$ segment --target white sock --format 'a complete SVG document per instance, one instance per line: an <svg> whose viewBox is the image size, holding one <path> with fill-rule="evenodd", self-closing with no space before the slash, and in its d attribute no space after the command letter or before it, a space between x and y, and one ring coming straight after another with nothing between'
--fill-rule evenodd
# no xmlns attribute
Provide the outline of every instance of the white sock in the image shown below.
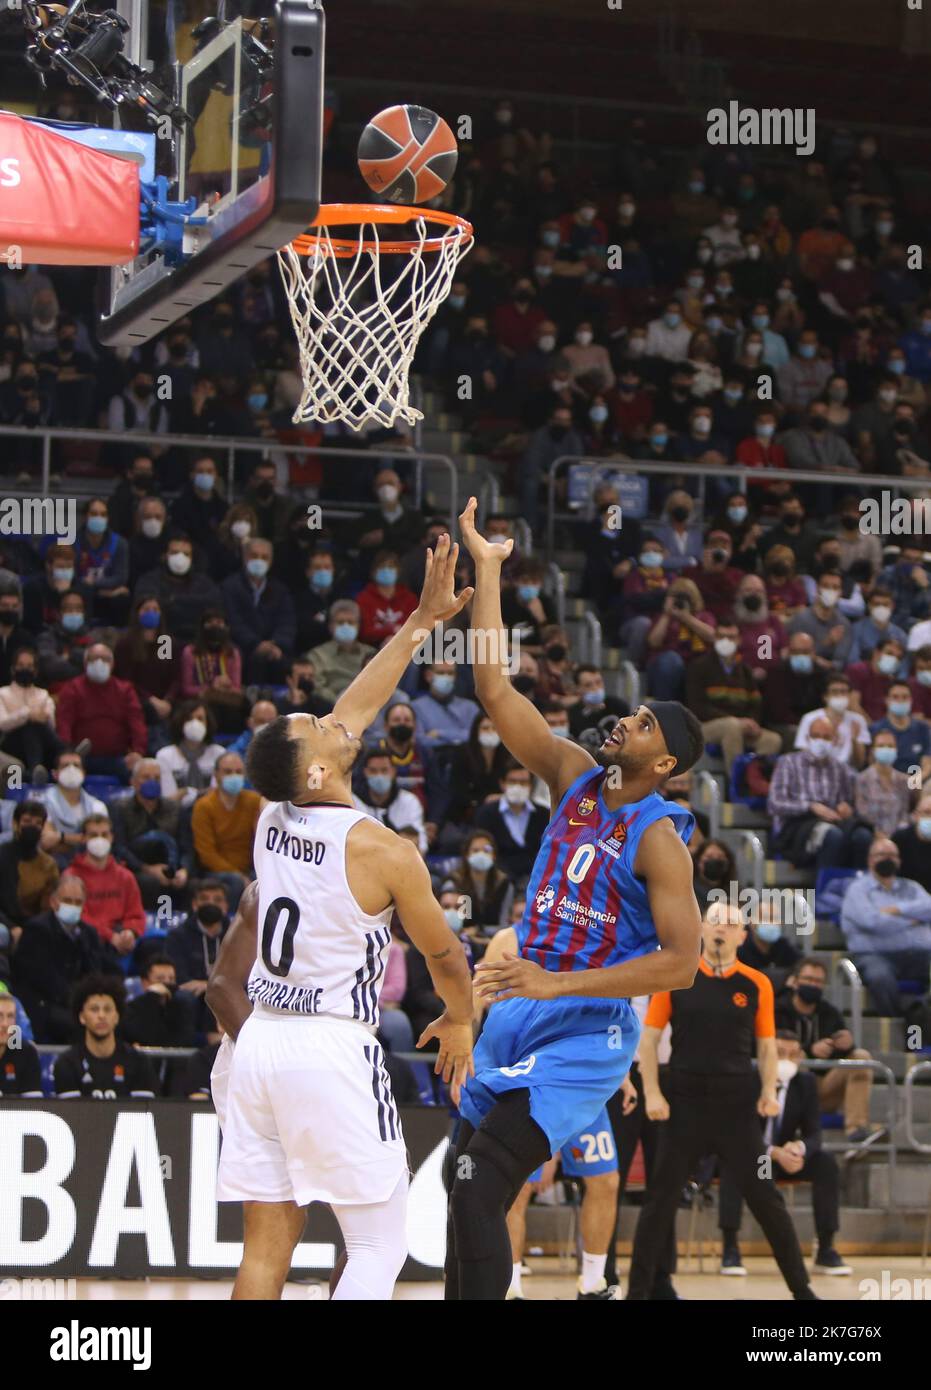
<svg viewBox="0 0 931 1390"><path fill-rule="evenodd" d="M589 1254L583 1250L582 1257L581 1284L581 1292L586 1293L599 1292L604 1282L604 1276L607 1254Z"/></svg>
<svg viewBox="0 0 931 1390"><path fill-rule="evenodd" d="M512 1277L509 1292L513 1297L522 1297L522 1262L519 1261L513 1265L512 1272Z"/></svg>

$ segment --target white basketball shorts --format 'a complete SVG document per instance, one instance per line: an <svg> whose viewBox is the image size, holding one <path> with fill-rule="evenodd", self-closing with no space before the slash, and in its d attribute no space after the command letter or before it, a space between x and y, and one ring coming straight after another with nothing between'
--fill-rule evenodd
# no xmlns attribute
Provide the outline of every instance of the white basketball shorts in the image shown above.
<svg viewBox="0 0 931 1390"><path fill-rule="evenodd" d="M220 1047L212 1078L223 1137L217 1184L217 1200L293 1201L302 1206L318 1201L334 1205L362 1205L386 1202L407 1170L406 1150L381 1046L373 1035L357 1023L331 1018L291 1015L258 1008L242 1028L234 1047Z"/></svg>

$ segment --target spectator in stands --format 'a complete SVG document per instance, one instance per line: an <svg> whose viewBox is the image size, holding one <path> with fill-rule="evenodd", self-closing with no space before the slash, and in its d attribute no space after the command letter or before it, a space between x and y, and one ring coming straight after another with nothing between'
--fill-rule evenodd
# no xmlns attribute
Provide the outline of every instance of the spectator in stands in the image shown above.
<svg viewBox="0 0 931 1390"><path fill-rule="evenodd" d="M926 779L931 773L931 728L924 719L916 717L913 707L911 691L907 681L896 679L890 687L886 699L886 715L874 723L871 731L875 739L884 730L892 734L896 748L895 767L900 773L909 774L910 778Z"/></svg>
<svg viewBox="0 0 931 1390"><path fill-rule="evenodd" d="M271 461L259 461L254 465L242 501L254 511L257 529L247 538L251 540L263 539L273 546L284 540L293 505L291 501L276 490L277 466Z"/></svg>
<svg viewBox="0 0 931 1390"><path fill-rule="evenodd" d="M907 823L896 830L892 837L899 852L903 877L917 882L927 891L931 892L931 793L923 793L919 798Z"/></svg>
<svg viewBox="0 0 931 1390"><path fill-rule="evenodd" d="M794 1035L787 1030L775 1034L778 1055L777 1116L764 1121L764 1143L772 1164L773 1177L782 1182L810 1182L817 1244L813 1265L814 1272L836 1276L852 1274L833 1244L839 1225L839 1172L836 1157L822 1148L819 1098L816 1078L798 1067L804 1053ZM722 1234L722 1273L745 1274L738 1243L742 1212L742 1197L725 1164L720 1172L719 1221Z"/></svg>
<svg viewBox="0 0 931 1390"><path fill-rule="evenodd" d="M825 572L819 578L816 598L810 608L800 609L788 623L787 630L790 636L803 631L811 636L815 643L815 664L823 672L842 668L846 663L852 639L850 620L839 612L837 606L842 593L843 583L839 573Z"/></svg>
<svg viewBox="0 0 931 1390"><path fill-rule="evenodd" d="M931 381L931 303L926 303L921 309L917 325L901 337L899 344L905 355L908 374L924 384Z"/></svg>
<svg viewBox="0 0 931 1390"><path fill-rule="evenodd" d="M420 513L405 507L401 501L401 480L395 469L383 468L378 471L373 480L373 489L379 504L379 511L371 518L367 515L358 524L357 531L349 540L360 549L361 574L367 573L369 559L376 551L386 549L402 555L419 542L424 529L424 520Z"/></svg>
<svg viewBox="0 0 931 1390"><path fill-rule="evenodd" d="M135 600L130 626L117 640L114 652L114 670L116 675L133 686L140 700L152 742L161 741L162 732L180 690L180 665L171 636L166 632L159 600L153 596Z"/></svg>
<svg viewBox="0 0 931 1390"><path fill-rule="evenodd" d="M37 684L37 652L24 647L17 650L12 661L12 684L0 687L0 732L4 753L22 763L31 782L39 769L43 771L54 762L60 744L55 733L55 705L48 691Z"/></svg>
<svg viewBox="0 0 931 1390"><path fill-rule="evenodd" d="M403 1009L402 1002L407 990L406 948L401 941L393 937L390 945L379 1003L380 1020L378 1030L378 1037L387 1051L410 1052L414 1050L415 1040L411 1023Z"/></svg>
<svg viewBox="0 0 931 1390"><path fill-rule="evenodd" d="M777 377L780 399L788 410L802 412L824 391L833 370L831 360L822 355L817 333L812 329L805 328L800 334L793 353L788 363L778 371Z"/></svg>
<svg viewBox="0 0 931 1390"><path fill-rule="evenodd" d="M810 572L814 561L815 550L819 537L818 532L812 524L807 521L805 508L798 495L791 493L782 497L779 504L780 516L779 522L763 537L762 548L764 559L772 547L779 545L790 548L796 558L797 570L802 573Z"/></svg>
<svg viewBox="0 0 931 1390"><path fill-rule="evenodd" d="M145 908L155 910L160 896L166 894L183 896L192 866L190 828L179 801L161 796L160 764L153 758L145 758L137 764L132 777L133 796L114 801L112 812L115 854L135 874Z"/></svg>
<svg viewBox="0 0 931 1390"><path fill-rule="evenodd" d="M142 993L129 1002L122 1020L122 1031L127 1041L135 1045L164 1048L190 1047L195 1039L193 1011L186 996L178 993L175 964L168 954L154 954L146 958L141 974Z"/></svg>
<svg viewBox="0 0 931 1390"><path fill-rule="evenodd" d="M39 1053L31 1042L14 1036L14 1030L17 1026L17 1003L9 993L3 992L0 996L0 1096L15 1096L25 1098L41 1098L43 1093Z"/></svg>
<svg viewBox="0 0 931 1390"><path fill-rule="evenodd" d="M244 564L241 572L225 579L222 591L233 640L246 655L246 680L255 683L282 683L292 653L296 632L296 620L293 601L285 586L270 574L274 555L270 541L259 538L246 542L243 547Z"/></svg>
<svg viewBox="0 0 931 1390"><path fill-rule="evenodd" d="M761 899L749 912L747 919L748 934L738 950L738 959L751 968L768 973L776 984L783 981L799 959L802 953L787 937L785 928L793 926L797 931L801 924L786 911L784 895L777 889L768 896L765 889Z"/></svg>
<svg viewBox="0 0 931 1390"><path fill-rule="evenodd" d="M129 537L134 530L141 503L148 498L157 498L159 489L152 455L141 446L135 453L124 476L110 495L108 502L110 524L116 533L123 537ZM156 556L152 563L158 562Z"/></svg>
<svg viewBox="0 0 931 1390"><path fill-rule="evenodd" d="M468 738L478 707L473 700L455 695L456 666L451 662L435 660L423 673L429 690L413 700L412 705L424 740L428 747L461 744Z"/></svg>
<svg viewBox="0 0 931 1390"><path fill-rule="evenodd" d="M874 585L869 595L868 606L868 615L853 624L851 648L848 657L850 664L856 664L868 659L878 643L890 639L896 639L904 648L907 642L906 632L892 621L894 599L890 592ZM866 537L871 540L876 537Z"/></svg>
<svg viewBox="0 0 931 1390"><path fill-rule="evenodd" d="M76 576L79 584L92 598L94 615L98 620L120 626L125 622L129 606L129 552L126 540L111 529L107 502L101 498L92 498L87 505L84 527L78 534L75 544Z"/></svg>
<svg viewBox="0 0 931 1390"><path fill-rule="evenodd" d="M402 789L398 784L398 775L394 762L387 752L373 748L362 754L360 771L354 780L354 803L358 809L398 831L409 827L417 831L418 846L423 854L427 849L427 837L424 821L424 807L419 797L412 791Z"/></svg>
<svg viewBox="0 0 931 1390"><path fill-rule="evenodd" d="M881 571L878 581L879 586L888 590L893 595L894 607L893 621L901 627L908 629L914 621L927 618L931 609L931 594L929 590L929 578L923 564L923 547L903 537L898 559Z"/></svg>
<svg viewBox="0 0 931 1390"><path fill-rule="evenodd" d="M736 866L733 854L728 846L720 839L705 839L693 855L694 865L693 881L696 897L704 914L710 901L728 901L731 883L736 883Z"/></svg>
<svg viewBox="0 0 931 1390"><path fill-rule="evenodd" d="M85 773L82 755L76 750L65 748L58 755L53 773L53 783L38 795L48 813L48 821L43 837L50 850L62 861L67 861L84 843L83 825L91 814L107 815L107 808L104 802L91 795L84 789Z"/></svg>
<svg viewBox="0 0 931 1390"><path fill-rule="evenodd" d="M22 588L23 612L23 625L37 637L43 628L54 625L59 620L63 595L74 589L75 571L75 550L73 546L54 543L46 552L42 574L34 574L24 580Z"/></svg>
<svg viewBox="0 0 931 1390"><path fill-rule="evenodd" d="M226 888L229 905L235 911L241 893L252 873L252 846L261 803L259 793L246 788L243 758L237 753L228 750L215 760L215 786L197 798L192 812L191 821L195 855L201 869L219 878Z"/></svg>
<svg viewBox="0 0 931 1390"><path fill-rule="evenodd" d="M505 587L502 593L502 615L505 626L518 636L521 648L534 654L540 650L542 629L556 621L556 608L551 598L542 591L547 572L542 562L534 557L525 557L517 563L513 571L513 584Z"/></svg>
<svg viewBox="0 0 931 1390"><path fill-rule="evenodd" d="M770 407L764 406L758 409L753 420L753 431L742 435L736 443L734 458L736 463L748 467L784 470L787 466L786 454L781 442L775 440L778 421L775 411ZM788 487L788 483L780 480L770 483L753 480L749 485L754 491L776 499L777 491Z"/></svg>
<svg viewBox="0 0 931 1390"><path fill-rule="evenodd" d="M466 398L452 394L452 400L467 423L486 411L492 414L507 373L507 358L490 336L487 315L473 311L466 323L463 338L451 346L449 354L449 372L452 383L467 377L472 393Z"/></svg>
<svg viewBox="0 0 931 1390"><path fill-rule="evenodd" d="M907 822L911 798L908 778L903 770L898 770L893 766L897 757L896 736L892 729L877 726L874 732L871 763L867 768L857 774L855 807L857 815L877 833L888 837Z"/></svg>
<svg viewBox="0 0 931 1390"><path fill-rule="evenodd" d="M844 437L830 427L827 402L819 397L808 405L803 423L784 432L779 439L785 452L788 468L793 469L838 473L855 473L860 471L860 466Z"/></svg>
<svg viewBox="0 0 931 1390"><path fill-rule="evenodd" d="M75 992L73 1012L83 1032L81 1041L56 1058L53 1069L55 1094L60 1100L84 1097L98 1100L153 1099L156 1092L155 1076L149 1059L127 1043L116 1039L116 1031L126 1010L125 990L121 980L110 975L89 975L80 982Z"/></svg>
<svg viewBox="0 0 931 1390"><path fill-rule="evenodd" d="M575 679L579 697L576 702L568 706L569 725L572 737L577 738L582 731L598 725L601 720L610 717L615 720L629 713L627 705L618 698L607 694L603 673L597 666L581 664L575 669Z"/></svg>
<svg viewBox="0 0 931 1390"><path fill-rule="evenodd" d="M758 681L763 681L768 672L784 655L787 644L787 635L781 620L769 613L765 584L757 574L746 574L739 583L736 590L733 612L740 634L739 645L741 658L750 668Z"/></svg>
<svg viewBox="0 0 931 1390"><path fill-rule="evenodd" d="M892 637L878 642L869 659L847 667L847 673L850 679L852 699L855 707L874 723L884 716L889 695L901 666L904 654L904 645Z"/></svg>
<svg viewBox="0 0 931 1390"><path fill-rule="evenodd" d="M796 749L811 748L811 727L815 721L827 720L833 729L831 754L840 761L857 769L863 768L871 739L870 731L864 716L851 708L851 685L848 677L839 674L829 676L823 688L823 707L810 708L801 720L795 740Z"/></svg>
<svg viewBox="0 0 931 1390"><path fill-rule="evenodd" d="M570 639L567 630L554 623L542 627L540 634L541 655L538 659L539 679L538 686L542 700L568 706L577 698L573 667L570 655Z"/></svg>
<svg viewBox="0 0 931 1390"><path fill-rule="evenodd" d="M214 740L215 726L212 713L204 703L192 700L183 703L174 710L170 721L171 743L159 749L156 755L161 775L161 796L176 800L186 807L192 804L199 793L210 786L217 760L224 750Z"/></svg>
<svg viewBox="0 0 931 1390"><path fill-rule="evenodd" d="M535 303L536 291L532 281L524 276L516 281L511 296L495 309L492 322L494 337L500 349L511 358L530 349L546 317L544 310Z"/></svg>
<svg viewBox="0 0 931 1390"><path fill-rule="evenodd" d="M514 896L514 887L507 875L497 867L497 847L492 836L486 830L473 830L462 841L460 863L445 887L451 886L457 894L460 907L460 924L473 944L473 949L478 946L477 956L483 953L483 941L510 922L510 911Z"/></svg>
<svg viewBox="0 0 931 1390"><path fill-rule="evenodd" d="M877 1011L884 1016L902 1016L905 1011L899 989L901 980L917 980L925 990L931 965L931 896L919 883L899 876L901 857L893 840L879 836L870 847L867 863L868 873L855 879L844 896L841 917L841 927L856 966L866 984Z"/></svg>
<svg viewBox="0 0 931 1390"><path fill-rule="evenodd" d="M72 860L71 871L83 880L87 892L83 917L97 932L103 941L109 944L122 956L130 954L145 929L145 917L138 885L132 873L113 857L113 829L108 816L93 814L86 819L84 827L85 849Z"/></svg>
<svg viewBox="0 0 931 1390"><path fill-rule="evenodd" d="M129 537L129 563L130 583L135 593L142 576L159 567L165 547L164 534L168 510L160 497L145 497L138 505L132 524L132 533Z"/></svg>
<svg viewBox="0 0 931 1390"><path fill-rule="evenodd" d="M706 609L711 612L717 623L726 614L731 614L736 589L743 576L742 572L733 562L733 544L729 533L722 528L711 527L706 537L700 565L689 577L693 579L699 589Z"/></svg>
<svg viewBox="0 0 931 1390"><path fill-rule="evenodd" d="M336 577L336 563L333 555L329 549L318 549L304 560L302 582L291 589L296 598L297 622L296 651L305 652L325 642L328 637L328 609L332 601L334 584ZM421 584L415 591L420 591Z"/></svg>
<svg viewBox="0 0 931 1390"><path fill-rule="evenodd" d="M713 650L693 659L686 672L686 694L688 706L701 721L706 743L720 744L728 776L736 758L745 751L771 756L779 752L782 743L778 735L762 728L757 719L761 709L761 696L751 671L738 655L739 627L732 616L727 616L717 625Z"/></svg>
<svg viewBox="0 0 931 1390"><path fill-rule="evenodd" d="M170 511L171 522L175 530L189 535L200 545L207 546L215 534L226 513L227 505L220 493L217 464L211 455L206 454L194 459L190 465L188 481L172 504Z"/></svg>
<svg viewBox="0 0 931 1390"><path fill-rule="evenodd" d="M307 656L313 663L316 673L318 695L334 704L373 654L375 649L359 641L360 612L357 603L348 599L335 600L329 610L329 629L331 636L329 640L311 649Z"/></svg>
<svg viewBox="0 0 931 1390"><path fill-rule="evenodd" d="M240 570L242 562L242 547L244 543L258 534L258 518L254 508L249 503L238 502L228 507L208 546L211 569L220 580Z"/></svg>
<svg viewBox="0 0 931 1390"><path fill-rule="evenodd" d="M661 316L650 321L647 327L645 354L647 358L654 358L667 363L682 362L687 359L692 333L690 326L684 322L680 304L673 298L668 301Z"/></svg>
<svg viewBox="0 0 931 1390"><path fill-rule="evenodd" d="M387 705L384 721L384 736L377 740L373 747L389 757L396 771L398 784L401 789L416 792L423 801L426 793L427 769L431 767L430 751L418 734L416 713L409 702L398 700Z"/></svg>
<svg viewBox="0 0 931 1390"><path fill-rule="evenodd" d="M54 859L39 846L48 815L43 804L37 800L27 799L15 804L12 818L13 838L0 846L0 924L5 925L15 943L21 928L28 919L48 909L51 894L59 881L59 871Z"/></svg>
<svg viewBox="0 0 931 1390"><path fill-rule="evenodd" d="M308 657L296 657L290 664L287 672L285 693L276 697L275 706L278 714L307 713L321 717L332 710L332 702L324 699L316 693L316 670L313 662Z"/></svg>
<svg viewBox="0 0 931 1390"><path fill-rule="evenodd" d="M211 578L193 569L193 546L189 537L176 535L167 540L160 567L142 575L133 596L136 603L147 597L157 597L166 627L177 642L184 643L193 640L204 611L209 607L222 607L221 592Z"/></svg>
<svg viewBox="0 0 931 1390"><path fill-rule="evenodd" d="M232 640L225 612L220 608L207 608L202 616L196 640L183 647L180 663L180 695L185 700L197 699L205 703L214 715L217 729L224 734L233 734L241 729L247 703L243 688L241 653Z"/></svg>
<svg viewBox="0 0 931 1390"><path fill-rule="evenodd" d="M229 905L223 881L217 877L205 877L191 882L191 908L184 921L169 931L164 941L165 953L174 961L180 989L197 999L203 999L208 979L229 922ZM206 1016L205 1006L201 1018Z"/></svg>
<svg viewBox="0 0 931 1390"><path fill-rule="evenodd" d="M663 563L666 569L677 570L697 565L701 559L703 547L701 528L694 523L694 503L690 495L683 489L675 489L667 497L664 508L665 518L654 530L654 536L662 545L665 551Z"/></svg>
<svg viewBox="0 0 931 1390"><path fill-rule="evenodd" d="M768 672L762 688L761 721L764 727L773 729L781 737L783 748L789 749L795 744L797 728L805 716L820 699L821 679L815 672L815 648L813 639L806 633L797 633L788 638L787 652Z"/></svg>
<svg viewBox="0 0 931 1390"><path fill-rule="evenodd" d="M768 810L773 820L774 840L772 846L796 867L860 867L864 863L872 836L871 830L859 821L854 810L856 783L852 769L833 755L834 726L824 717L811 723L807 748L783 755L777 762L768 797Z"/></svg>
<svg viewBox="0 0 931 1390"><path fill-rule="evenodd" d="M561 355L567 363L572 380L590 391L603 393L611 390L615 383L615 376L607 349L603 346L594 342L594 326L590 320L581 320L576 327L572 343L564 348Z"/></svg>
<svg viewBox="0 0 931 1390"><path fill-rule="evenodd" d="M371 566L369 583L361 590L356 599L360 612L360 638L363 643L376 647L396 633L417 606L417 595L398 583L399 556L391 551L383 550L375 553Z"/></svg>
<svg viewBox="0 0 931 1390"><path fill-rule="evenodd" d="M483 712L479 711L474 715L467 740L458 745L450 761L447 779L448 796L442 821L455 826L464 825L475 808L484 802L499 799L502 778L511 759L491 721Z"/></svg>
<svg viewBox="0 0 931 1390"><path fill-rule="evenodd" d="M107 428L117 436L132 432L164 434L169 431L169 415L164 403L156 393L153 372L139 365L125 389L110 399L107 415Z"/></svg>
<svg viewBox="0 0 931 1390"><path fill-rule="evenodd" d="M507 769L500 783L501 795L497 801L486 802L478 808L474 818L475 828L487 831L498 848L498 866L513 881L526 878L530 872L548 820L548 813L531 802L531 773L515 763Z"/></svg>
<svg viewBox="0 0 931 1390"><path fill-rule="evenodd" d="M226 300L218 300L214 304L209 322L205 321L197 342L202 370L214 376L228 375L240 378L247 378L253 367L253 353L247 337L236 325L233 307Z"/></svg>
<svg viewBox="0 0 931 1390"><path fill-rule="evenodd" d="M0 685L9 685L14 654L22 647L34 647L35 638L22 623L22 592L19 578L4 569L0 574Z"/></svg>
<svg viewBox="0 0 931 1390"><path fill-rule="evenodd" d="M622 586L623 619L620 630L621 641L629 650L630 659L638 666L642 665L646 654L646 641L653 619L662 609L669 588L670 578L665 568L665 548L659 539L649 535L644 537L636 564L623 579Z"/></svg>
<svg viewBox="0 0 931 1390"><path fill-rule="evenodd" d="M552 466L558 458L566 456L581 456L584 452L584 442L574 426L571 408L564 404L557 404L551 411L546 423L532 433L519 466L518 479L520 513L533 530L539 525L539 489L549 475Z"/></svg>
<svg viewBox="0 0 931 1390"><path fill-rule="evenodd" d="M63 742L73 746L88 739L91 751L86 758L87 770L95 774L116 777L126 783L135 764L146 753L147 737L144 715L136 692L130 683L113 676L114 655L103 642L86 647L84 674L67 682L59 691L57 711L57 734Z"/></svg>
<svg viewBox="0 0 931 1390"><path fill-rule="evenodd" d="M684 692L686 668L689 662L706 651L713 644L715 632L713 616L703 605L699 590L692 580L683 576L673 582L668 590L662 611L652 623L647 638L649 653L646 664L651 695L660 700L681 699Z"/></svg>
<svg viewBox="0 0 931 1390"><path fill-rule="evenodd" d="M865 1060L870 1058L870 1052L854 1047L854 1039L841 1013L824 996L827 983L827 971L823 961L807 956L799 962L776 1001L776 1027L792 1032L797 1039L804 1055L817 1060ZM830 1114L843 1107L845 1135L855 1142L865 1139L876 1126L870 1126L869 1118L872 1072L868 1069L857 1070L838 1067L816 1075L820 1108Z"/></svg>

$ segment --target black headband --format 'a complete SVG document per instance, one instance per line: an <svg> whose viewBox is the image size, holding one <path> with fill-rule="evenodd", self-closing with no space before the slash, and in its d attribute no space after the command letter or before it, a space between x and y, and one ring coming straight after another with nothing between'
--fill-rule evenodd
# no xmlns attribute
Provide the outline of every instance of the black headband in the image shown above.
<svg viewBox="0 0 931 1390"><path fill-rule="evenodd" d="M697 761L704 749L703 740L693 757L692 750L692 741L686 720L686 712L684 706L676 701L654 701L649 706L662 731L668 752L676 759L675 774L685 773Z"/></svg>

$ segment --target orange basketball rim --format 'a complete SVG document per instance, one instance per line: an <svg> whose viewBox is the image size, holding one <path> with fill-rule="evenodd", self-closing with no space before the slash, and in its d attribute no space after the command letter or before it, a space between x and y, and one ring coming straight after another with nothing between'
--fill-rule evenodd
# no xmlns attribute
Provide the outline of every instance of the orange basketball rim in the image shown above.
<svg viewBox="0 0 931 1390"><path fill-rule="evenodd" d="M441 210L399 205L335 203L321 206L308 232L294 239L290 246L298 255L308 255L317 252L343 258L358 255L361 251L379 254L408 254L440 251L448 243L451 231L464 243L472 240L473 226L461 216ZM420 220L445 228L439 235L421 240L389 240L331 235L329 228L359 226L397 226ZM327 229L317 233L316 228Z"/></svg>

